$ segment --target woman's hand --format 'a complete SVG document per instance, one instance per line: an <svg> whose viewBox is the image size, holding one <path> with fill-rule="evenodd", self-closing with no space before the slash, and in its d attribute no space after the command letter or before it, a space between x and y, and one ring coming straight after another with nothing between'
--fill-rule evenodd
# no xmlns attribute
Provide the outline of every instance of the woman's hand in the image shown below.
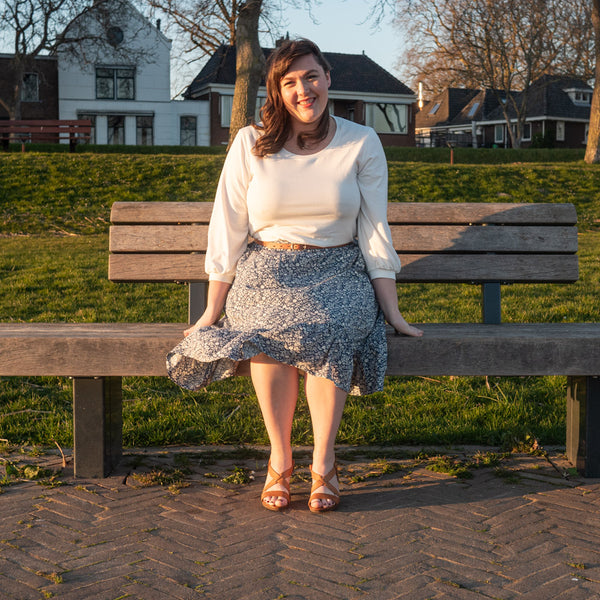
<svg viewBox="0 0 600 600"><path fill-rule="evenodd" d="M377 300L384 314L386 321L395 329L397 333L414 337L422 337L423 331L407 323L398 308L398 297L395 279L387 278L376 278L371 281L373 286Z"/></svg>
<svg viewBox="0 0 600 600"><path fill-rule="evenodd" d="M210 281L208 286L207 303L207 308L195 324L184 331L184 336L188 336L200 328L213 325L220 319L231 284L219 281Z"/></svg>
<svg viewBox="0 0 600 600"><path fill-rule="evenodd" d="M185 338L200 328L210 326L215 324L218 320L219 316L215 318L211 315L206 313L209 311L205 311L205 312L196 323L184 331Z"/></svg>
<svg viewBox="0 0 600 600"><path fill-rule="evenodd" d="M399 312L394 322L388 321L389 324L394 327L395 331L400 334L409 336L414 337L422 337L424 332L420 329L409 324Z"/></svg>

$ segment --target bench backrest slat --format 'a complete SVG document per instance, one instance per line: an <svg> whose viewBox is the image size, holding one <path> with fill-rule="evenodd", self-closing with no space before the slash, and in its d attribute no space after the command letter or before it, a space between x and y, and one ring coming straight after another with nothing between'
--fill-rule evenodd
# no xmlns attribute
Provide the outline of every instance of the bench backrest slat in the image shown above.
<svg viewBox="0 0 600 600"><path fill-rule="evenodd" d="M522 224L527 225L542 224L547 226L566 225L575 225L577 221L576 208L571 204L532 203L528 204L494 203L398 203L388 203L388 220L390 225L397 224L486 224L511 225Z"/></svg>
<svg viewBox="0 0 600 600"><path fill-rule="evenodd" d="M111 222L115 224L182 224L199 223L208 224L212 213L213 202L115 202L112 206L111 213Z"/></svg>
<svg viewBox="0 0 600 600"><path fill-rule="evenodd" d="M571 204L447 203L389 203L388 212L395 249L399 253L403 266L397 281L416 282L466 282L470 283L501 282L572 282L578 279L576 212ZM207 226L212 210L213 203L177 202L122 203L114 203L111 214L109 278L114 281L206 281L203 266L207 240Z"/></svg>
<svg viewBox="0 0 600 600"><path fill-rule="evenodd" d="M508 253L575 253L577 249L577 239L573 235L572 227L510 226L499 227L491 226L479 227L459 225L442 226L438 225L393 225L392 232L394 247L398 253L424 253L441 252L446 253L485 252ZM208 225L150 225L123 225L113 228L110 243L110 252L201 252L206 249Z"/></svg>
<svg viewBox="0 0 600 600"><path fill-rule="evenodd" d="M577 240L572 227L509 226L439 225L391 225L394 247L398 253L431 252L441 252L446 254L461 253L531 253L535 254L552 253L575 253L577 249Z"/></svg>
<svg viewBox="0 0 600 600"><path fill-rule="evenodd" d="M207 246L208 234L208 225L153 225L125 225L111 228L110 244L109 250L114 253L156 253L204 252Z"/></svg>
<svg viewBox="0 0 600 600"><path fill-rule="evenodd" d="M576 254L566 258L553 255L462 255L448 256L432 254L428 255L411 254L402 256L402 272L398 277L398 281L409 283L482 283L492 281L516 283L546 282L561 283L572 283L578 268L578 260ZM127 253L110 255L109 279L113 281L177 282L206 281L207 277L204 271L204 254L179 254L163 255L156 253Z"/></svg>

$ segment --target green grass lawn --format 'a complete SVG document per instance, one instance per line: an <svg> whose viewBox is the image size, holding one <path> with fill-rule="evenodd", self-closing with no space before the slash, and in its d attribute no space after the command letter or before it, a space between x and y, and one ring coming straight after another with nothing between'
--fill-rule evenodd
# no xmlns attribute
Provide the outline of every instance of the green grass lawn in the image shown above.
<svg viewBox="0 0 600 600"><path fill-rule="evenodd" d="M107 280L108 231L110 206L114 200L211 200L224 156L205 156L14 153L0 158L0 210L4 223L0 236L0 321L69 321L73 322L150 321L184 322L187 314L187 288L174 284L114 284ZM531 435L544 444L564 444L565 435L565 380L561 377L513 378L388 378L385 391L365 398L349 398L338 439L341 444L515 444ZM600 170L578 163L481 166L403 163L391 161L390 166L390 198L397 201L464 201L574 202L580 218L580 281L570 285L512 285L503 288L503 319L508 322L539 321L597 321L600 284L600 233L596 230L600 217ZM226 444L267 443L266 435L251 383L245 378L221 382L196 393L182 391L165 378L130 378L124 378L124 445L132 446L183 444ZM0 378L0 437L12 444L72 445L71 382L65 378L19 378ZM411 284L400 287L400 303L405 316L412 322L480 321L479 288L475 286ZM311 444L310 420L305 400L301 397L293 432L294 444Z"/></svg>
<svg viewBox="0 0 600 600"><path fill-rule="evenodd" d="M561 377L514 378L388 378L385 391L365 398L349 398L338 440L344 444L513 444L531 435L545 444L564 444L565 428L565 380ZM0 296L0 321L133 321L186 321L187 289L177 284L117 284L107 281L107 234L56 237L16 236L0 238L0 269L3 292ZM183 391L164 378L124 378L124 445L215 444L266 443L266 436L252 387L246 377L222 382L196 393ZM72 445L71 382L65 378L27 378L1 378L0 405L0 437L15 443ZM581 278L575 285L517 285L504 287L504 321L597 321L597 299L600 286L600 233L587 233L580 236ZM406 317L413 322L476 321L480 318L479 289L476 285L401 285L399 298ZM294 444L311 444L310 421L306 404L302 398L294 428Z"/></svg>

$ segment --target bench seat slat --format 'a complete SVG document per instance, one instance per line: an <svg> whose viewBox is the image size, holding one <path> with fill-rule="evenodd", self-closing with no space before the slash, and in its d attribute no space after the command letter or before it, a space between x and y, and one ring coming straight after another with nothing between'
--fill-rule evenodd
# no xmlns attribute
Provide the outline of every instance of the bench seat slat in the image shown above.
<svg viewBox="0 0 600 600"><path fill-rule="evenodd" d="M497 255L491 254L474 255L414 254L401 254L402 269L396 278L400 282L437 282L478 283L490 281L500 281L510 283L552 282L559 283L575 282L578 278L578 260L576 255L530 255L508 254ZM109 280L117 282L139 281L158 282L178 281L183 282L208 280L204 268L204 254L166 254L148 253L150 254L113 254L109 256Z"/></svg>
<svg viewBox="0 0 600 600"><path fill-rule="evenodd" d="M473 324L420 324L426 334L421 338L411 338L387 332L390 357L387 375L484 375L507 376L536 375L581 375L600 374L600 323L538 323L493 325ZM166 376L165 356L182 338L186 324L96 323L71 324L59 323L21 323L17 324L0 324L0 376L49 375L83 377L106 376Z"/></svg>
<svg viewBox="0 0 600 600"><path fill-rule="evenodd" d="M473 324L429 324L421 326L426 333L413 344L403 336L388 335L389 361L387 375L445 375L468 376L486 375L501 376L586 375L600 373L600 323L562 323L508 324L497 325Z"/></svg>

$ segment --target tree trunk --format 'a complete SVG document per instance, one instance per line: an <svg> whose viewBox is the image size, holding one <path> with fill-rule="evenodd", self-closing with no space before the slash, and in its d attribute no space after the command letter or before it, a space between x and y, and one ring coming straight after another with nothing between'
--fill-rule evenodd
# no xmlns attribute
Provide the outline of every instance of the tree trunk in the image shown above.
<svg viewBox="0 0 600 600"><path fill-rule="evenodd" d="M249 0L240 7L236 31L236 78L229 135L229 144L230 146L239 129L251 123L254 118L258 88L265 69L265 59L258 38L258 24L262 6L262 0Z"/></svg>
<svg viewBox="0 0 600 600"><path fill-rule="evenodd" d="M590 118L585 158L585 163L600 163L600 0L593 0L592 13L592 22L594 31L595 47L595 82L590 113Z"/></svg>

